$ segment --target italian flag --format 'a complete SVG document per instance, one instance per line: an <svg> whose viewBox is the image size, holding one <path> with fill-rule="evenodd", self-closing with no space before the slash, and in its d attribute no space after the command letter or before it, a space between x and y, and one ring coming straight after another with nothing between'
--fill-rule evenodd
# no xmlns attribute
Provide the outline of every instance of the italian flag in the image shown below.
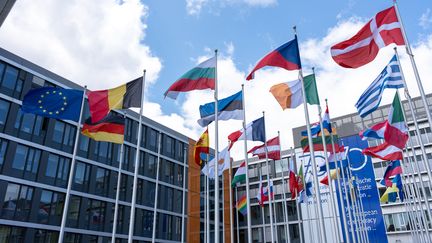
<svg viewBox="0 0 432 243"><path fill-rule="evenodd" d="M402 150L405 146L408 139L408 129L405 122L400 101L398 93L396 93L390 110L388 119L386 127L384 133L384 138L385 142L377 146L367 148L363 150L363 154L367 155L385 160L402 160L403 156Z"/></svg>
<svg viewBox="0 0 432 243"><path fill-rule="evenodd" d="M246 179L246 165L244 161L237 170L233 178L231 186L234 187L238 184L244 182Z"/></svg>

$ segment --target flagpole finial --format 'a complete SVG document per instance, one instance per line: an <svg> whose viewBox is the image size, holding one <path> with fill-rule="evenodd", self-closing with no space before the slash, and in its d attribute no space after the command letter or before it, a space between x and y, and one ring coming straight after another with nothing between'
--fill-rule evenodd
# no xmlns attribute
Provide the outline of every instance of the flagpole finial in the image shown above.
<svg viewBox="0 0 432 243"><path fill-rule="evenodd" d="M214 51L216 56L218 52L218 49L215 49Z"/></svg>
<svg viewBox="0 0 432 243"><path fill-rule="evenodd" d="M293 27L294 34L296 35L297 33L297 29L295 24Z"/></svg>

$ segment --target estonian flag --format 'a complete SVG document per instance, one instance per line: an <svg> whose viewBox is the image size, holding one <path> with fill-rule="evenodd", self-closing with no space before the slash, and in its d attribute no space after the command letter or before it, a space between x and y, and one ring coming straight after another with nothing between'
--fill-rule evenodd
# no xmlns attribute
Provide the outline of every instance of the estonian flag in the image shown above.
<svg viewBox="0 0 432 243"><path fill-rule="evenodd" d="M223 99L218 101L218 119L221 120L231 120L229 119L242 120L243 118L243 112L242 91L240 91L235 94ZM197 120L200 126L205 127L215 120L215 102L211 102L200 106L199 108L201 119Z"/></svg>
<svg viewBox="0 0 432 243"><path fill-rule="evenodd" d="M121 144L124 142L124 134L125 118L121 115L117 113L111 111L108 115L101 120L95 123L92 123L90 117L86 120L81 131L82 134L93 139L97 141L103 141Z"/></svg>

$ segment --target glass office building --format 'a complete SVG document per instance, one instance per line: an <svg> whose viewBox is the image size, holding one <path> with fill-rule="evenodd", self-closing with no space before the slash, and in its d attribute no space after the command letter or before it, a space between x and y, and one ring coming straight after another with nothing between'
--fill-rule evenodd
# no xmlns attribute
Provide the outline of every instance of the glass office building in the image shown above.
<svg viewBox="0 0 432 243"><path fill-rule="evenodd" d="M50 86L79 89L84 89L72 82L0 48L0 242L57 242L59 233L68 179L71 168L71 161L77 126L75 122L58 120L22 113L20 107L22 98L30 89L46 86ZM135 242L151 242L153 227L155 227L156 242L175 242L188 241L188 216L193 209L188 206L190 148L193 141L179 133L143 116L142 139L140 153L134 236ZM76 163L66 224L64 242L110 242L120 160L120 145L104 142L96 142L80 134ZM126 242L129 228L135 155L138 132L138 114L127 109L126 114L125 138L122 170L121 174L119 210L116 237L118 242ZM86 104L84 118L89 116L88 108ZM158 199L155 206L155 195L157 191Z"/></svg>
<svg viewBox="0 0 432 243"><path fill-rule="evenodd" d="M282 151L282 160L270 161L270 176L273 180L275 197L275 205L273 214L269 213L268 202L263 209L258 204L256 197L258 193L259 175L262 175L263 184L266 185L267 173L267 167L265 161L254 158L249 160L250 196L251 203L252 235L252 242L270 242L270 215L274 215L277 229L275 235L279 242L288 242L285 232L286 222L283 207L285 207L288 215L290 242L295 243L300 242L300 234L303 239L312 238L318 239L318 231L316 227L311 232L306 226L316 223L316 215L311 224L304 213L304 209L297 212L298 208L295 201L290 199L289 186L285 182L286 204L284 204L282 179L288 180L289 176L288 167L288 161L291 151ZM404 203L398 200L393 203L385 203L381 204L388 239L390 243L413 242L411 228L407 210ZM363 120L355 113L332 118L333 126L337 128L337 133L341 139L355 135L364 129L387 119L390 105L383 105ZM412 147L407 144L409 149L414 148L416 158L422 171L419 175L409 167L404 167L404 173L414 176L418 185L420 178L425 182L426 197L431 203L432 198L426 171L425 162L422 157L420 147L415 137L416 135L412 115L409 109L407 101L402 101L411 137ZM425 147L429 164L432 168L432 133L426 116L426 112L420 97L413 98L414 110L420 130L419 138ZM247 223L246 218L234 211L235 242L247 242ZM372 158L376 182L380 181L389 162ZM307 128L303 126L292 129L296 156L302 153L300 142L301 138L300 132ZM330 207L324 207L325 224L328 238L334 228L330 227L332 223L328 218ZM244 182L234 194L234 200L246 194ZM427 99L429 106L428 112L432 112L432 94L428 94ZM406 161L414 161L414 155L410 150L409 154L404 154ZM369 146L375 146L383 142L379 140L368 140ZM241 160L233 164L234 170L240 166ZM380 197L384 192L386 188L379 188ZM429 230L432 230L432 223L428 220ZM426 210L425 202L422 207ZM310 207L312 214L314 209ZM419 195L424 196L421 191Z"/></svg>

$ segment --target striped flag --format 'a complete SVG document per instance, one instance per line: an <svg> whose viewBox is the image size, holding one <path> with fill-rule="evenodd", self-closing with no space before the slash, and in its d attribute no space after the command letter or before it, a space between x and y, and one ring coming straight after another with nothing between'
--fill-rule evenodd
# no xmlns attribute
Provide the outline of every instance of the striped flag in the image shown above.
<svg viewBox="0 0 432 243"><path fill-rule="evenodd" d="M207 128L200 137L199 139L194 146L194 153L193 151L194 156L194 160L197 165L200 166L202 165L201 153L209 154L210 149L209 146L209 137L208 130Z"/></svg>
<svg viewBox="0 0 432 243"><path fill-rule="evenodd" d="M228 136L230 143L229 149L232 149L231 148L235 142L239 140L260 141L265 142L265 125L264 116L253 121L247 125L246 126L246 137L245 134L244 129L239 130L232 133Z"/></svg>
<svg viewBox="0 0 432 243"><path fill-rule="evenodd" d="M232 187L235 187L236 185L241 183L245 181L246 179L246 164L247 163L243 162L242 163L238 169L237 170L233 178L232 183L231 182Z"/></svg>
<svg viewBox="0 0 432 243"><path fill-rule="evenodd" d="M279 136L276 137L271 139L267 141L267 154L269 159L278 160L280 160L281 156L280 153L281 148L280 147L280 143ZM266 151L265 145L266 144L253 147L252 149L248 151L248 153L252 153L254 156L258 156L259 159L262 159L266 157Z"/></svg>
<svg viewBox="0 0 432 243"><path fill-rule="evenodd" d="M180 92L186 92L194 90L215 89L216 60L216 57L213 57L201 63L196 67L190 70L183 75L171 85L165 93L165 97L169 97L175 100Z"/></svg>
<svg viewBox="0 0 432 243"><path fill-rule="evenodd" d="M402 78L396 55L395 54L388 64L380 74L364 92L359 99L355 105L358 111L359 115L363 118L369 114L377 109L381 101L383 92L385 88L390 88L394 89L403 88L404 84Z"/></svg>
<svg viewBox="0 0 432 243"><path fill-rule="evenodd" d="M236 206L237 210L243 215L246 215L247 213L247 200L246 195L244 195L237 201Z"/></svg>
<svg viewBox="0 0 432 243"><path fill-rule="evenodd" d="M92 124L90 116L84 123L81 132L84 135L97 141L103 141L121 144L124 142L124 138L125 118L121 115L112 111L106 116L97 122L93 123Z"/></svg>
<svg viewBox="0 0 432 243"><path fill-rule="evenodd" d="M232 119L237 120L242 120L244 116L243 113L243 103L242 101L243 93L244 92L240 91L224 99L218 100L218 120L228 120ZM198 124L203 127L207 126L215 120L215 102L210 102L199 107L200 115L201 119L198 120Z"/></svg>

